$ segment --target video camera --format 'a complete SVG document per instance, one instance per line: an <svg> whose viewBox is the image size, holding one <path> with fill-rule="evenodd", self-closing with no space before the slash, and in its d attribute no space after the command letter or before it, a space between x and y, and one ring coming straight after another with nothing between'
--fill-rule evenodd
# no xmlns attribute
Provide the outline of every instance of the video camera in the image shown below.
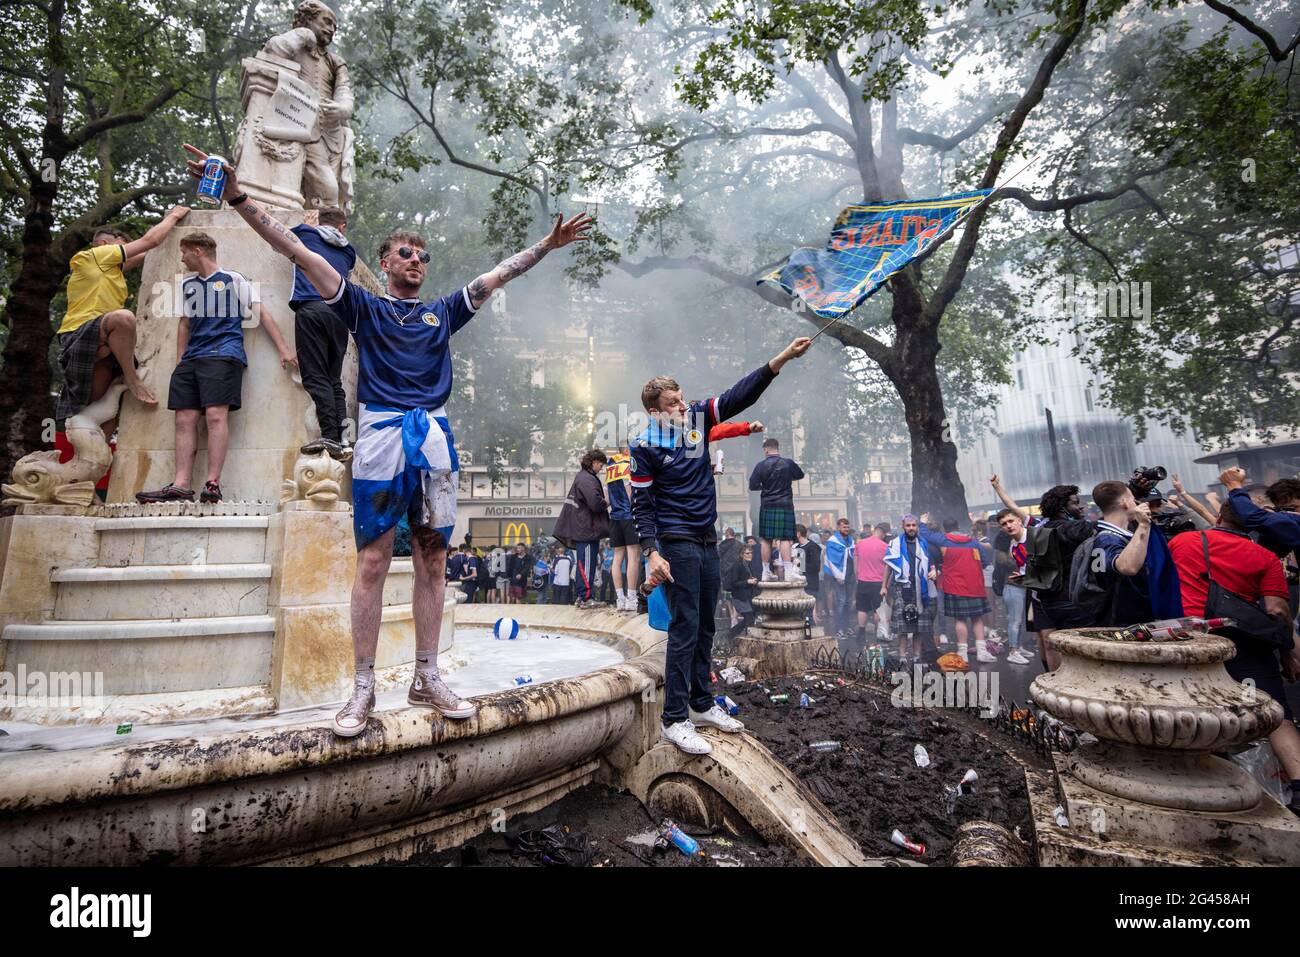
<svg viewBox="0 0 1300 957"><path fill-rule="evenodd" d="M1168 472L1164 467L1158 466L1151 467L1139 467L1134 470L1130 479L1127 484L1138 501L1146 499L1152 489L1160 482L1167 478Z"/></svg>

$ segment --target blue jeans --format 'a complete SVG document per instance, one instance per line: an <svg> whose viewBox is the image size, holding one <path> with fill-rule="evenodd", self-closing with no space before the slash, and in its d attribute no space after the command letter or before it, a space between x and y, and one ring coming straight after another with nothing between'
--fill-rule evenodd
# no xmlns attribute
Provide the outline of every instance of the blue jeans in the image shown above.
<svg viewBox="0 0 1300 957"><path fill-rule="evenodd" d="M837 634L856 633L856 621L854 617L854 609L852 600L855 596L847 579L843 582L838 581L831 576L825 575L822 580L822 587L827 590L827 598L832 622Z"/></svg>
<svg viewBox="0 0 1300 957"><path fill-rule="evenodd" d="M716 548L689 541L668 540L661 543L661 555L669 563L673 581L664 584L671 614L666 653L665 678L665 702L662 720L665 726L688 719L688 705L701 713L714 704L710 689L711 653L715 630L714 612L720 589L719 559Z"/></svg>
<svg viewBox="0 0 1300 957"><path fill-rule="evenodd" d="M1025 625L1026 603L1027 593L1023 587L1005 583L1003 587L1003 598L1007 613L1008 621L1008 642L1012 648L1020 647Z"/></svg>

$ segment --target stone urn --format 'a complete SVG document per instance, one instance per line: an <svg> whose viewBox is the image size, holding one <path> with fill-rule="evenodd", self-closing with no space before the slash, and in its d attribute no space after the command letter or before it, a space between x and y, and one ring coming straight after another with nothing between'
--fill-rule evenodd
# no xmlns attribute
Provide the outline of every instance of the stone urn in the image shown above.
<svg viewBox="0 0 1300 957"><path fill-rule="evenodd" d="M1228 639L1207 634L1176 642L1117 642L1088 634L1093 628L1056 632L1046 640L1063 656L1058 670L1038 676L1031 685L1030 696L1046 712L1098 738L1070 754L1068 771L1083 784L1105 793L1140 803L1187 810L1222 812L1247 810L1257 805L1263 793L1256 781L1237 765L1213 754L1261 738L1277 727L1283 719L1283 707L1264 692L1231 679L1222 664L1235 655L1235 645Z"/></svg>
<svg viewBox="0 0 1300 957"><path fill-rule="evenodd" d="M803 582L769 581L758 584L758 593L750 600L756 614L755 625L750 629L750 633L769 639L782 640L801 640L807 636L806 616L812 611L816 598L806 593Z"/></svg>

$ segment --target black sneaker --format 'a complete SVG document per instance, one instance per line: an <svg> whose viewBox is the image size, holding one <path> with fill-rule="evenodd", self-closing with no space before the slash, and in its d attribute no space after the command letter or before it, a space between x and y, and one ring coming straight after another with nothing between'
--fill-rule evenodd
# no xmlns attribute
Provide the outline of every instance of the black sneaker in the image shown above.
<svg viewBox="0 0 1300 957"><path fill-rule="evenodd" d="M352 458L353 454L352 447L327 438L322 437L300 447L300 453L306 455L316 455L323 451L337 461L348 463Z"/></svg>
<svg viewBox="0 0 1300 957"><path fill-rule="evenodd" d="M191 490L179 488L172 483L161 489L152 491L143 491L136 494L137 503L148 504L183 501L188 502L194 502L195 493Z"/></svg>
<svg viewBox="0 0 1300 957"><path fill-rule="evenodd" d="M214 504L222 501L222 492L218 483L210 481L205 483L204 488L200 496L200 502L207 504Z"/></svg>

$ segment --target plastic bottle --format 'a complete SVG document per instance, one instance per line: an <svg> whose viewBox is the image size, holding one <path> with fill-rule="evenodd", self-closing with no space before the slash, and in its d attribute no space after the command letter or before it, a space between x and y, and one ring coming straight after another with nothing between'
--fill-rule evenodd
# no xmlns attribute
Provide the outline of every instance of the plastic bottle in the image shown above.
<svg viewBox="0 0 1300 957"><path fill-rule="evenodd" d="M534 678L530 675L520 675L522 676L517 676L513 679L515 684L519 686L527 685L533 683Z"/></svg>
<svg viewBox="0 0 1300 957"><path fill-rule="evenodd" d="M675 846L684 854L689 857L695 856L699 851L699 843L683 832L671 820L665 820L661 826L660 835Z"/></svg>

